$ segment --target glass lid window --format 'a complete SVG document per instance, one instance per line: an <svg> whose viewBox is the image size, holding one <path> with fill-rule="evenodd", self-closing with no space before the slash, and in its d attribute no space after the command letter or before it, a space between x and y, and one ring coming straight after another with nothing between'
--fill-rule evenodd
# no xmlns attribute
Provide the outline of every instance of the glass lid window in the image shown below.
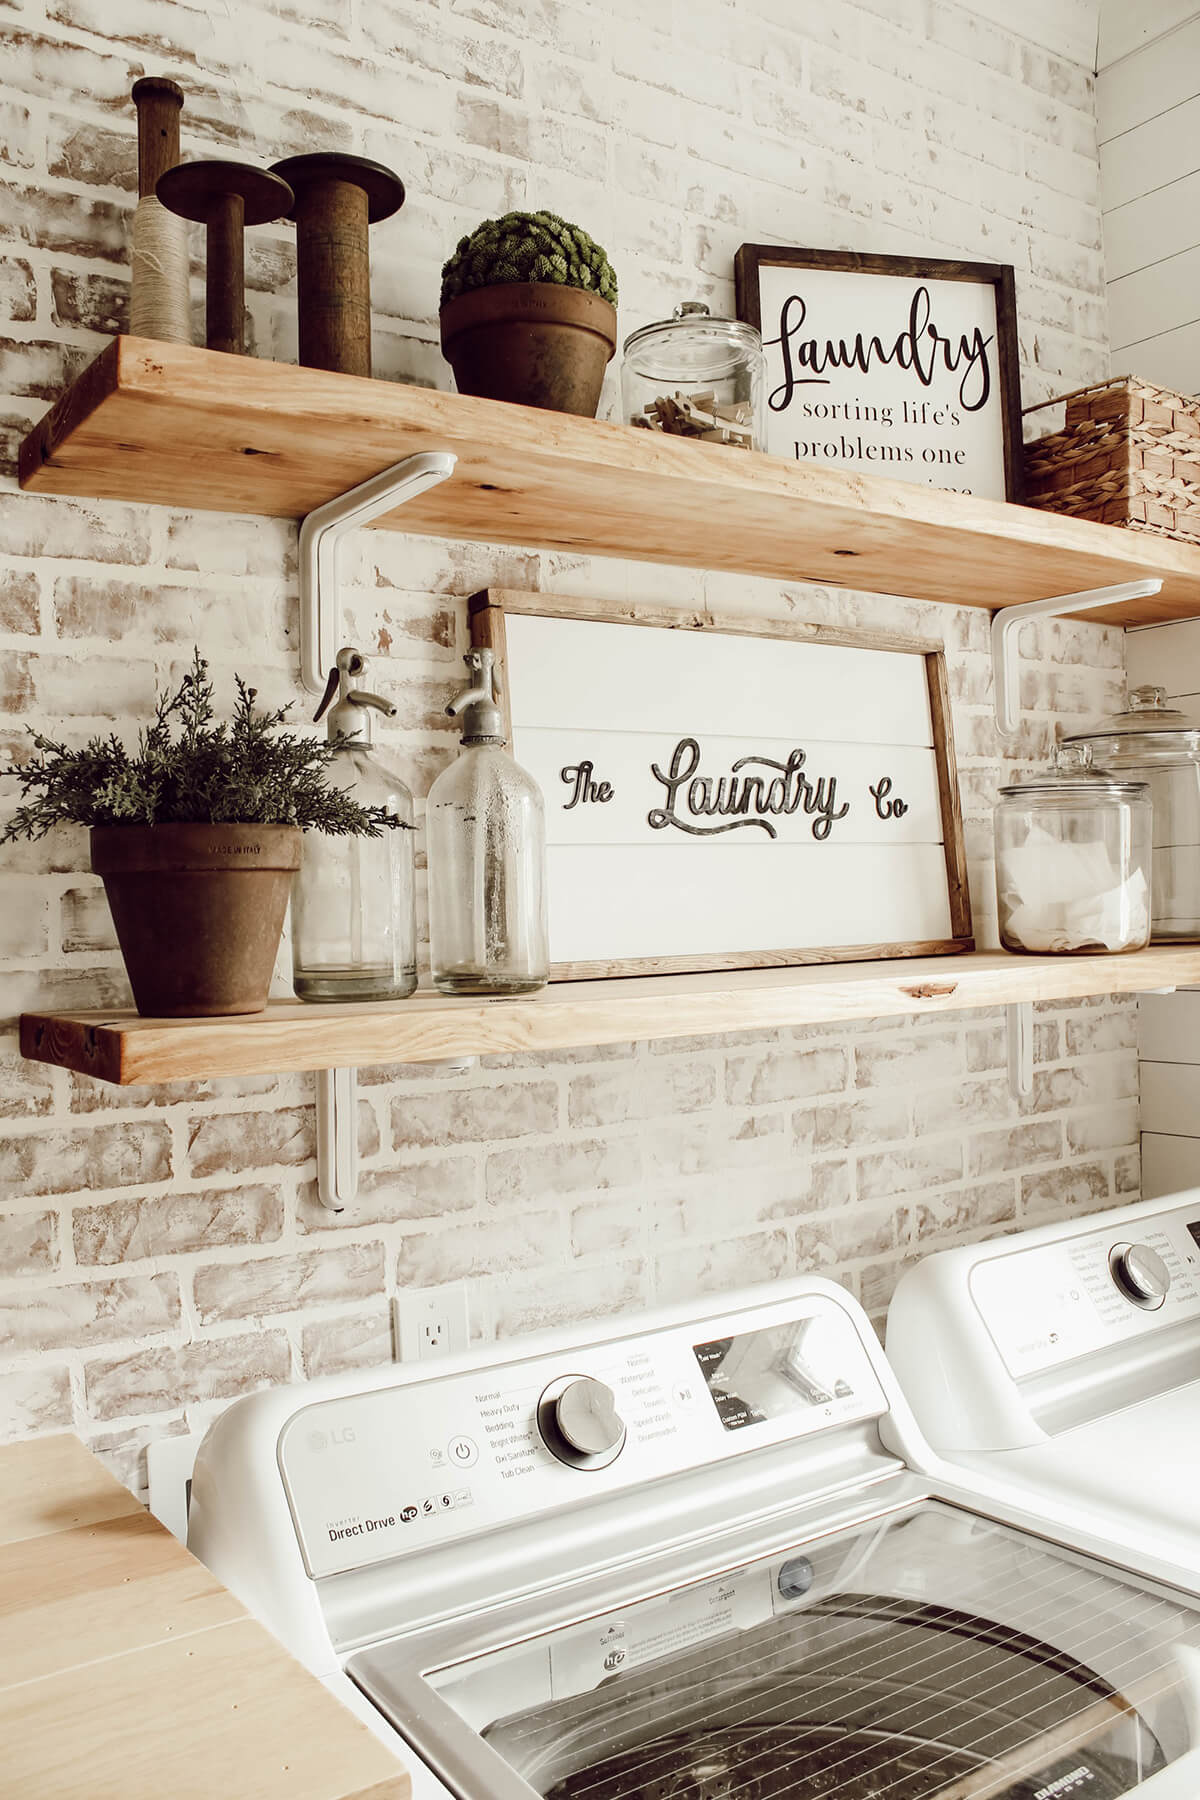
<svg viewBox="0 0 1200 1800"><path fill-rule="evenodd" d="M1039 1541L938 1503L929 1503L775 1557L438 1673L432 1682L533 1790L547 1800L1118 1800L1185 1755L1199 1760L1191 1722L1200 1716L1200 1613Z"/></svg>
<svg viewBox="0 0 1200 1800"><path fill-rule="evenodd" d="M694 1346L695 1357L724 1429L731 1431L851 1397L853 1388L841 1371L838 1358L839 1322L831 1316L819 1316L730 1338L714 1340Z"/></svg>

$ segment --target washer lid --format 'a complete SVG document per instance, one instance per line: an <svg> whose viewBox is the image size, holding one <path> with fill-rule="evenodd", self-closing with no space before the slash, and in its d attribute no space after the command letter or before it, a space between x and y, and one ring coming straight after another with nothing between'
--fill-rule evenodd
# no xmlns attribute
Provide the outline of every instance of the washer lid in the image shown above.
<svg viewBox="0 0 1200 1800"><path fill-rule="evenodd" d="M1200 1758L1192 1724L1199 1695L1200 1611L1035 1538L938 1502L925 1502L674 1588L648 1580L648 1598L443 1664L428 1676L420 1705L403 1690L398 1645L363 1653L347 1666L359 1686L429 1754L419 1732L444 1703L466 1760L450 1776L469 1800L777 1800L1087 1800L1120 1800L1155 1774L1179 1764L1200 1793Z"/></svg>

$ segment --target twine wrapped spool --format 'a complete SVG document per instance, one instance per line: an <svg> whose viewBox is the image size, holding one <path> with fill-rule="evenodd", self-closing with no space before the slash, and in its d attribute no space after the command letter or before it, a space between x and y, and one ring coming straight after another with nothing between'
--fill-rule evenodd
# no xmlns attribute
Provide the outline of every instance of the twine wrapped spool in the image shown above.
<svg viewBox="0 0 1200 1800"><path fill-rule="evenodd" d="M158 178L180 161L179 121L183 102L183 90L169 78L147 77L136 82L131 92L138 113L139 199L132 226L130 330L136 335L189 344L193 341L189 283L189 238L187 223L167 210L155 197Z"/></svg>
<svg viewBox="0 0 1200 1800"><path fill-rule="evenodd" d="M153 194L140 197L132 222L130 328L132 335L189 344L193 341L189 283L189 236L187 222L169 211Z"/></svg>

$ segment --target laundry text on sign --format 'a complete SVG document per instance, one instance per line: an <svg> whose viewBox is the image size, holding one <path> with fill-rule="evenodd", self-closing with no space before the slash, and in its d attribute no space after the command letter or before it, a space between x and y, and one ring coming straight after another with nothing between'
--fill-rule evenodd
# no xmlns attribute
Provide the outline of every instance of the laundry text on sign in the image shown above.
<svg viewBox="0 0 1200 1800"><path fill-rule="evenodd" d="M651 774L667 791L666 803L648 812L648 825L657 830L671 825L692 835L711 835L747 827L759 827L773 839L778 835L770 817L790 816L801 810L812 819L812 835L818 842L828 839L833 824L850 812L849 802L837 805L837 776L820 776L814 781L806 771L807 751L793 748L785 761L754 755L737 759L728 775L712 776L698 774L702 753L695 737L679 739L666 774L657 763L651 765ZM753 767L776 771L775 776L742 772ZM724 818L724 824L697 824L693 820Z"/></svg>

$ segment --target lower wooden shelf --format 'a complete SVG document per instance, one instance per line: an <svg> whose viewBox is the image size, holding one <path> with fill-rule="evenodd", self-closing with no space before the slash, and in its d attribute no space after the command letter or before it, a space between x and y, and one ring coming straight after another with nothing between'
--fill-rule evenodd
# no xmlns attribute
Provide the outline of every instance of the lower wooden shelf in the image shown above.
<svg viewBox="0 0 1200 1800"><path fill-rule="evenodd" d="M23 1014L19 1033L23 1056L122 1085L392 1063L418 1063L471 1055L545 1052L565 1047L851 1020L1200 985L1200 945L1156 947L1127 955L1027 956L982 952L955 956L555 984L530 997L452 1000L424 991L401 1003L329 1006L274 1002L261 1014L232 1018L155 1020L128 1013Z"/></svg>

